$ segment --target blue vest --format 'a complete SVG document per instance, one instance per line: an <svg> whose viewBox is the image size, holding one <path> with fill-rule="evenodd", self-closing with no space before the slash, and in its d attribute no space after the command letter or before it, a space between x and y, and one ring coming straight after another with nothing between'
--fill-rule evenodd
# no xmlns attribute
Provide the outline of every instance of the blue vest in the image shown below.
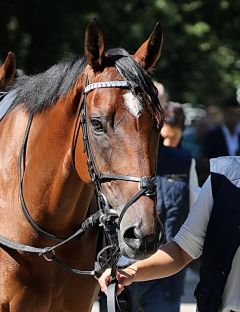
<svg viewBox="0 0 240 312"><path fill-rule="evenodd" d="M200 281L197 286L195 292L198 308L200 312L218 312L222 301L222 296L228 276L230 272L233 259L236 252L240 244L240 211L239 207L240 203L240 156L227 156L210 160L211 174L211 179L213 198L214 202L208 225L203 248L202 259L200 271Z"/></svg>
<svg viewBox="0 0 240 312"><path fill-rule="evenodd" d="M170 241L178 231L188 215L189 209L189 176L192 158L190 154L187 150L180 148L175 148L163 146L160 146L158 154L157 171L157 210L160 218L164 226L165 236L165 242ZM161 283L166 294L170 296L181 296L184 288L184 284L185 270L183 270L173 276L157 280Z"/></svg>

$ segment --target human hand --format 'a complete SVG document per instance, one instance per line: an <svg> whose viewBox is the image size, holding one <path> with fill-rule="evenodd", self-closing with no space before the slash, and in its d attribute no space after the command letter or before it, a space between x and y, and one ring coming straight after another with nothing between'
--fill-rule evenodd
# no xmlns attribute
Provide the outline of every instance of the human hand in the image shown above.
<svg viewBox="0 0 240 312"><path fill-rule="evenodd" d="M118 294L122 292L124 288L124 286L127 286L134 282L134 278L137 271L137 267L136 269L132 264L131 266L126 268L122 270L118 270L116 273L116 278L118 282L117 288L117 292ZM99 284L101 288L101 291L107 294L107 290L109 282L110 282L111 270L112 269L107 269L100 277L98 280Z"/></svg>

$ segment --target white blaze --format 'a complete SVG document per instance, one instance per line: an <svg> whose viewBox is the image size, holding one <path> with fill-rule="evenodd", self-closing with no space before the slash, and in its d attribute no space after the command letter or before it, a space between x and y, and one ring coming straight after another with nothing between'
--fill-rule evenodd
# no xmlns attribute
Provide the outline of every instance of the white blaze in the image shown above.
<svg viewBox="0 0 240 312"><path fill-rule="evenodd" d="M124 101L124 103L130 112L131 113L136 117L141 114L142 108L140 102L138 98L131 93L133 92L129 92L123 95Z"/></svg>

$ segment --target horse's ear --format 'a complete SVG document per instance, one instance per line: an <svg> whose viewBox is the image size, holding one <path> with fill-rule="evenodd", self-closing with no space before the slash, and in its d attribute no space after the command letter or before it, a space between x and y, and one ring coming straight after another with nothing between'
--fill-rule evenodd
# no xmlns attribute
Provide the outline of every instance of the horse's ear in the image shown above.
<svg viewBox="0 0 240 312"><path fill-rule="evenodd" d="M13 78L16 72L16 60L15 55L14 53L10 51L7 56L4 63L3 63L1 67L2 67L2 77L0 78L4 79L6 85L7 84L13 79Z"/></svg>
<svg viewBox="0 0 240 312"><path fill-rule="evenodd" d="M156 63L159 59L162 45L163 38L162 31L160 24L161 23L157 23L153 31L148 39L144 42L133 56L136 61L146 70L148 70L152 68Z"/></svg>
<svg viewBox="0 0 240 312"><path fill-rule="evenodd" d="M85 34L85 54L87 62L93 69L95 71L99 71L103 65L104 53L104 41L102 32L98 29L97 24L95 18L87 27Z"/></svg>

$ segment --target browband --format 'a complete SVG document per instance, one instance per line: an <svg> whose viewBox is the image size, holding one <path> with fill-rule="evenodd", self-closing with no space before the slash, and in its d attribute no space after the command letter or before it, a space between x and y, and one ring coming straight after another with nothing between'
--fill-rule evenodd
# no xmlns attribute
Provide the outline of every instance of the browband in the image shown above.
<svg viewBox="0 0 240 312"><path fill-rule="evenodd" d="M87 85L84 89L83 93L86 94L92 90L98 88L105 88L118 87L129 88L129 83L126 81L122 80L118 81L116 79L116 81L98 82Z"/></svg>

